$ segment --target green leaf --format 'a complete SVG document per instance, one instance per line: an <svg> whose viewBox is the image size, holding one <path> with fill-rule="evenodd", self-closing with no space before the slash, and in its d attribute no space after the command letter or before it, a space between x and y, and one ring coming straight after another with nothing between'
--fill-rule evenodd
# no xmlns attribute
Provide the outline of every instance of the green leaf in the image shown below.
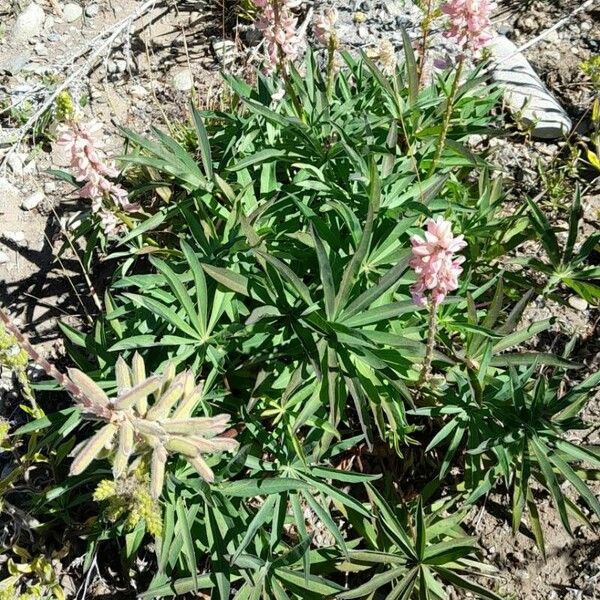
<svg viewBox="0 0 600 600"><path fill-rule="evenodd" d="M247 479L224 483L219 486L220 491L226 496L247 498L259 495L263 495L276 494L287 491L300 490L310 490L309 484L299 479L283 478L268 478L266 479Z"/></svg>
<svg viewBox="0 0 600 600"><path fill-rule="evenodd" d="M232 166L227 169L234 172L259 164L271 161L276 158L290 160L290 154L283 150L275 149L266 149L258 152L237 162Z"/></svg>
<svg viewBox="0 0 600 600"><path fill-rule="evenodd" d="M547 457L550 451L538 438L532 438L531 444L542 473L544 482L553 498L558 510L561 521L567 532L572 535L571 527L569 521L566 507L564 497L559 484L553 471L552 466Z"/></svg>
<svg viewBox="0 0 600 600"><path fill-rule="evenodd" d="M551 318L535 322L527 327L513 333L507 335L500 341L494 344L493 349L494 353L498 353L509 348L519 345L551 327L555 320Z"/></svg>
<svg viewBox="0 0 600 600"><path fill-rule="evenodd" d="M176 504L177 523L176 524L177 529L183 540L183 554L186 561L188 570L192 573L192 580L194 584L193 589L198 589L199 585L197 574L197 561L195 553L194 544L191 535L191 526L188 521L186 508L183 500L179 499Z"/></svg>
<svg viewBox="0 0 600 600"><path fill-rule="evenodd" d="M237 548L231 559L231 563L234 563L237 559L253 540L259 529L272 517L273 509L277 501L277 495L270 495L258 511L248 526L245 535Z"/></svg>
<svg viewBox="0 0 600 600"><path fill-rule="evenodd" d="M342 309L347 303L351 288L355 278L366 255L370 245L373 227L374 219L380 205L381 187L376 163L373 159L370 166L370 178L369 203L366 220L362 236L358 247L344 271L338 292L335 299L335 314L339 315Z"/></svg>
<svg viewBox="0 0 600 600"><path fill-rule="evenodd" d="M400 29L403 41L403 47L405 58L405 71L407 75L407 80L409 96L409 102L411 107L416 107L419 90L419 81L416 60L411 40L406 31L402 26ZM425 69L425 65L421 65L421 69Z"/></svg>
<svg viewBox="0 0 600 600"><path fill-rule="evenodd" d="M150 261L165 278L171 290L185 311L191 323L200 337L204 332L199 316L192 302L188 291L181 282L181 277L172 270L167 263L155 257L151 257Z"/></svg>
<svg viewBox="0 0 600 600"><path fill-rule="evenodd" d="M349 600L369 597L369 595L374 593L381 587L396 579L400 579L404 576L410 578L412 571L407 571L405 567L397 567L373 576L367 582L356 588L342 593L336 597L340 600Z"/></svg>
<svg viewBox="0 0 600 600"><path fill-rule="evenodd" d="M201 263L203 270L216 281L228 289L245 296L249 296L248 287L249 281L247 277L231 270L211 265L205 263Z"/></svg>
<svg viewBox="0 0 600 600"><path fill-rule="evenodd" d="M137 306L143 307L151 313L159 316L179 330L194 339L199 339L199 334L174 311L159 301L152 298L132 293L125 293L124 296L128 298Z"/></svg>
<svg viewBox="0 0 600 600"><path fill-rule="evenodd" d="M529 207L532 221L535 228L540 238L540 240L554 267L557 268L561 262L561 254L557 238L550 223L545 215L533 200L526 198Z"/></svg>
<svg viewBox="0 0 600 600"><path fill-rule="evenodd" d="M335 291L333 277L329 260L324 246L314 227L311 225L311 234L314 242L318 260L321 280L323 288L326 315L329 320L333 318L335 302Z"/></svg>
<svg viewBox="0 0 600 600"><path fill-rule="evenodd" d="M192 115L197 135L205 174L209 180L212 180L214 175L212 161L212 154L208 134L204 125L202 117L196 108L192 105L191 107Z"/></svg>
<svg viewBox="0 0 600 600"><path fill-rule="evenodd" d="M503 598L490 590L468 580L446 568L440 567L436 567L435 570L441 577L456 587L463 589L471 593L480 598L487 600L504 600Z"/></svg>
<svg viewBox="0 0 600 600"><path fill-rule="evenodd" d="M207 333L208 305L208 294L206 280L202 266L196 254L186 242L182 240L181 244L182 250L193 275L195 287L196 299L198 310L199 330L203 335Z"/></svg>

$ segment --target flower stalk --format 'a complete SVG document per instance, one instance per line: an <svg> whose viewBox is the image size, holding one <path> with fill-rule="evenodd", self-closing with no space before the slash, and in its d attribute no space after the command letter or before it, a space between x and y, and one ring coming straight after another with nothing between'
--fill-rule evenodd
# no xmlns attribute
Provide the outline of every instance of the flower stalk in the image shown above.
<svg viewBox="0 0 600 600"><path fill-rule="evenodd" d="M465 57L461 54L456 70L450 93L448 97L443 119L442 127L435 154L429 170L429 176L431 176L435 171L444 149L449 130L454 107L457 97L460 82L464 65Z"/></svg>
<svg viewBox="0 0 600 600"><path fill-rule="evenodd" d="M433 0L427 0L427 5L424 17L421 24L422 35L419 47L419 58L417 66L417 85L419 89L421 88L427 59L427 52L429 45L431 22L432 22L434 9Z"/></svg>
<svg viewBox="0 0 600 600"><path fill-rule="evenodd" d="M427 383L431 377L431 371L433 355L435 343L435 338L437 331L437 310L438 304L432 301L429 306L428 329L428 333L425 357L418 383L420 385Z"/></svg>

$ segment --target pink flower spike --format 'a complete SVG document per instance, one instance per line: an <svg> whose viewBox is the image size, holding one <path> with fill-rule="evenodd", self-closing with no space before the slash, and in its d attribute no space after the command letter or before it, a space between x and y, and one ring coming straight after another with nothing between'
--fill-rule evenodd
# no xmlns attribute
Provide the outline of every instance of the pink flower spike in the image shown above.
<svg viewBox="0 0 600 600"><path fill-rule="evenodd" d="M492 36L491 12L496 4L489 0L448 0L441 7L442 12L449 17L449 28L444 35L453 39L464 48L476 54L485 46Z"/></svg>
<svg viewBox="0 0 600 600"><path fill-rule="evenodd" d="M260 9L261 13L254 26L263 34L268 59L264 69L268 72L272 72L281 63L292 62L298 58L300 47L300 38L297 31L297 20L294 16L291 9L297 4L291 0L254 0L254 4Z"/></svg>
<svg viewBox="0 0 600 600"><path fill-rule="evenodd" d="M79 197L92 199L92 211L99 216L104 229L107 234L113 233L118 230L120 223L111 210L104 205L103 201L108 200L119 209L126 209L129 205L126 190L108 179L118 176L118 171L113 162L108 160L103 150L104 142L102 135L102 124L96 121L85 123L78 123L74 122L59 125L57 144L63 148L70 156L70 164L75 180L84 184L79 193Z"/></svg>
<svg viewBox="0 0 600 600"><path fill-rule="evenodd" d="M417 282L410 288L414 303L421 306L427 305L426 292L430 292L432 302L435 306L439 305L450 292L458 289L459 285L458 279L463 271L461 265L465 259L461 256L455 257L454 253L464 249L467 245L462 235L454 237L451 227L451 223L440 216L435 219L429 219L426 224L426 230L423 238L416 236L411 237L412 257L409 264L417 276Z"/></svg>
<svg viewBox="0 0 600 600"><path fill-rule="evenodd" d="M319 44L326 47L329 45L331 37L335 34L335 26L339 17L337 9L333 8L328 8L323 11L324 12L316 14L313 20L313 31L316 39Z"/></svg>

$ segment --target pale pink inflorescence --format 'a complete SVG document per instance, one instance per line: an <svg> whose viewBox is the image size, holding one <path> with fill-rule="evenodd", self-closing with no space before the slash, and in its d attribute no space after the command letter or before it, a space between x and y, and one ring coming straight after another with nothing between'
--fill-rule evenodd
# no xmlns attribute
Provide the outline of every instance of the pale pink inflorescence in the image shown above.
<svg viewBox="0 0 600 600"><path fill-rule="evenodd" d="M339 17L337 9L331 7L325 9L323 12L316 14L313 20L313 31L315 38L320 45L327 47L329 44L331 39L335 34L335 26Z"/></svg>
<svg viewBox="0 0 600 600"><path fill-rule="evenodd" d="M412 258L409 264L417 276L417 281L411 288L414 303L422 306L427 304L426 295L430 291L432 304L439 305L450 292L458 288L458 278L463 271L461 264L465 261L464 257L454 255L467 246L462 235L455 237L452 232L451 223L440 216L435 219L429 219L426 224L427 228L424 234L424 239L415 235L411 238L412 248Z"/></svg>
<svg viewBox="0 0 600 600"><path fill-rule="evenodd" d="M59 136L57 142L68 154L70 158L70 166L76 180L85 184L78 193L82 198L89 198L92 202L92 209L100 218L105 232L109 234L118 230L122 224L112 211L105 206L105 200L109 200L118 209L129 210L132 206L128 200L126 190L108 179L118 176L118 171L115 167L113 162L108 160L104 151L104 142L102 134L102 124L96 121L91 121L87 123L73 122L60 125L58 129Z"/></svg>
<svg viewBox="0 0 600 600"><path fill-rule="evenodd" d="M450 29L444 34L454 40L466 49L476 53L482 49L492 37L491 13L494 7L494 2L487 0L449 0L442 5L442 12L450 18Z"/></svg>
<svg viewBox="0 0 600 600"><path fill-rule="evenodd" d="M266 72L272 72L280 64L284 65L288 62L292 62L298 58L301 40L297 30L298 21L291 9L298 4L298 0L253 0L255 5L260 9L261 13L255 25L264 37L268 61L265 66Z"/></svg>

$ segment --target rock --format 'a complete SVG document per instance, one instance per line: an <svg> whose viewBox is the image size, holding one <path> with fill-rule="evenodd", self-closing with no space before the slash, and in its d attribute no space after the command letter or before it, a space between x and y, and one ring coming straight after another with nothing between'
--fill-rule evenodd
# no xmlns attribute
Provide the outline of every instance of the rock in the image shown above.
<svg viewBox="0 0 600 600"><path fill-rule="evenodd" d="M130 94L134 97L139 99L144 98L149 94L148 90L143 86L139 84L136 84L130 87Z"/></svg>
<svg viewBox="0 0 600 600"><path fill-rule="evenodd" d="M489 49L496 63L495 67L492 73L492 78L503 86L505 90L504 96L506 103L511 111L519 114L521 119L527 126L531 126L533 136L540 139L554 139L567 135L572 127L572 123L563 108L550 93L525 57L520 53L515 45L504 36L497 36L489 43Z"/></svg>
<svg viewBox="0 0 600 600"><path fill-rule="evenodd" d="M44 192L47 194L51 194L55 192L57 188L57 186L55 182L51 181L50 182L46 182L44 185Z"/></svg>
<svg viewBox="0 0 600 600"><path fill-rule="evenodd" d="M2 234L4 238L19 245L23 245L26 239L23 231L6 231Z"/></svg>
<svg viewBox="0 0 600 600"><path fill-rule="evenodd" d="M35 209L44 199L46 197L42 191L36 191L24 200L21 205L22 209L27 211Z"/></svg>
<svg viewBox="0 0 600 600"><path fill-rule="evenodd" d="M31 38L36 36L41 32L45 18L44 10L36 3L32 2L27 7L17 18L12 31L13 38L18 41L27 41Z"/></svg>
<svg viewBox="0 0 600 600"><path fill-rule="evenodd" d="M109 60L107 64L107 69L109 73L113 74L120 73L124 73L127 69L127 61L122 58L117 58L119 59Z"/></svg>
<svg viewBox="0 0 600 600"><path fill-rule="evenodd" d="M0 252L0 265L8 263L10 261L9 257L5 252L1 251Z"/></svg>
<svg viewBox="0 0 600 600"><path fill-rule="evenodd" d="M26 65L30 59L30 54L26 52L23 52L10 57L0 61L0 72L4 72L14 76L20 72Z"/></svg>
<svg viewBox="0 0 600 600"><path fill-rule="evenodd" d="M38 56L44 57L48 55L48 50L46 46L42 43L40 42L36 44L35 43L34 50Z"/></svg>
<svg viewBox="0 0 600 600"><path fill-rule="evenodd" d="M189 69L182 69L175 73L172 78L172 84L174 88L180 91L189 91L193 89L194 85L193 75Z"/></svg>
<svg viewBox="0 0 600 600"><path fill-rule="evenodd" d="M82 15L83 11L82 7L78 4L72 3L66 3L63 8L63 16L66 22L70 23L75 21L79 19Z"/></svg>
<svg viewBox="0 0 600 600"><path fill-rule="evenodd" d="M99 5L97 4L90 4L86 6L85 11L85 15L90 18L93 18L98 15L99 11Z"/></svg>
<svg viewBox="0 0 600 600"><path fill-rule="evenodd" d="M584 299L578 296L571 296L568 300L569 305L573 308L577 310L582 312L587 310L588 306L588 302Z"/></svg>
<svg viewBox="0 0 600 600"><path fill-rule="evenodd" d="M7 156L6 161L12 172L16 175L23 175L23 157L18 153L13 152Z"/></svg>

